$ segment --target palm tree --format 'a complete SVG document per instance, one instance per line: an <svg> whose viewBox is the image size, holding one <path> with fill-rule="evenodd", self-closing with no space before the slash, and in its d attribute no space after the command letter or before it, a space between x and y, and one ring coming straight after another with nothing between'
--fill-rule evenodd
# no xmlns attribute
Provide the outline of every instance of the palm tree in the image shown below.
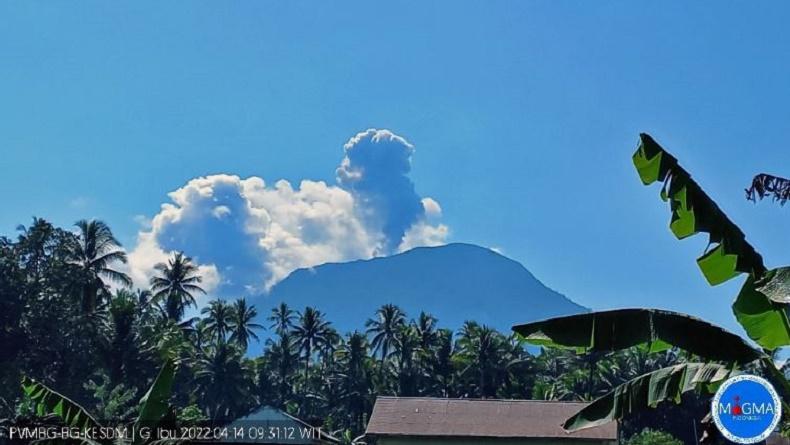
<svg viewBox="0 0 790 445"><path fill-rule="evenodd" d="M299 323L294 330L294 335L299 346L299 351L304 353L305 365L304 371L305 379L307 378L312 355L314 351L322 346L326 343L328 330L330 329L330 323L324 320L322 312L311 307L306 307L304 311L299 314Z"/></svg>
<svg viewBox="0 0 790 445"><path fill-rule="evenodd" d="M195 376L197 386L196 391L212 420L231 419L241 414L249 407L253 384L253 370L243 361L243 352L235 345L224 343L220 343L203 352L198 361Z"/></svg>
<svg viewBox="0 0 790 445"><path fill-rule="evenodd" d="M453 361L453 357L455 353L453 342L453 332L448 329L441 329L436 332L436 338L434 347L427 356L427 360L426 373L429 377L430 387L432 393L442 397L451 397L453 380L455 368Z"/></svg>
<svg viewBox="0 0 790 445"><path fill-rule="evenodd" d="M137 343L134 327L137 308L135 294L128 290L122 289L117 291L110 301L107 320L105 325L102 347L109 373L109 382L114 386L123 381L122 377L133 373L134 369L130 369L136 364L135 359Z"/></svg>
<svg viewBox="0 0 790 445"><path fill-rule="evenodd" d="M195 350L202 350L206 347L211 344L211 340L213 337L213 332L211 332L208 326L208 318L199 318L196 322L191 324L186 331L189 338Z"/></svg>
<svg viewBox="0 0 790 445"><path fill-rule="evenodd" d="M325 332L325 340L320 351L323 369L330 369L334 363L335 354L341 342L342 338L338 332L333 327L328 327Z"/></svg>
<svg viewBox="0 0 790 445"><path fill-rule="evenodd" d="M113 263L127 263L127 257L124 251L119 249L121 245L113 235L110 229L104 222L96 220L80 220L74 225L79 228L79 233L70 250L70 262L77 267L82 289L82 308L84 312L89 313L94 311L99 303L100 298L109 295L108 288L103 280L107 279L111 281L128 287L133 284L129 276L112 268Z"/></svg>
<svg viewBox="0 0 790 445"><path fill-rule="evenodd" d="M33 217L33 223L29 228L22 225L17 226L17 230L21 232L18 238L17 247L21 261L26 272L31 278L33 284L38 285L42 277L42 272L47 256L48 251L51 250L56 241L55 236L56 229L52 224L41 218Z"/></svg>
<svg viewBox="0 0 790 445"><path fill-rule="evenodd" d="M281 302L277 307L272 310L271 315L266 319L271 322L270 329L274 329L278 335L282 335L290 330L293 326L294 321L296 318L296 314L285 302Z"/></svg>
<svg viewBox="0 0 790 445"><path fill-rule="evenodd" d="M384 364L396 341L397 335L400 329L405 323L405 315L399 307L393 304L386 304L377 310L375 319L369 319L365 324L367 328L366 333L373 336L371 343L374 354L380 352L381 359L379 373L383 373Z"/></svg>
<svg viewBox="0 0 790 445"><path fill-rule="evenodd" d="M252 322L257 316L257 311L254 306L249 306L244 298L240 298L234 302L231 314L230 324L231 336L230 340L238 343L242 349L246 351L250 338L260 340L254 331L257 329L264 329L262 325Z"/></svg>
<svg viewBox="0 0 790 445"><path fill-rule="evenodd" d="M233 313L232 309L225 301L217 299L209 302L209 304L201 310L201 314L206 315L206 328L216 343L224 343L227 335L231 328Z"/></svg>
<svg viewBox="0 0 790 445"><path fill-rule="evenodd" d="M420 336L415 326L411 325L403 325L399 328L394 346L394 353L397 373L398 375L398 395L405 397L413 396L417 395L418 387L419 370L415 363L415 359L420 347Z"/></svg>
<svg viewBox="0 0 790 445"><path fill-rule="evenodd" d="M278 407L284 407L291 394L291 383L293 372L297 365L298 358L295 349L295 342L290 333L286 331L281 334L278 340L267 339L267 350L264 355L265 361L271 367L274 377L277 395Z"/></svg>
<svg viewBox="0 0 790 445"><path fill-rule="evenodd" d="M482 398L493 396L495 392L493 381L494 373L497 372L500 364L499 359L502 354L504 339L500 333L485 325L480 326L475 323L466 322L462 329L459 341L460 356L467 365L462 373L477 374L478 395Z"/></svg>
<svg viewBox="0 0 790 445"><path fill-rule="evenodd" d="M369 411L369 398L371 387L369 375L367 338L364 334L354 331L341 344L337 353L340 370L339 376L341 380L341 399L351 420L351 425L356 431L363 427L365 413Z"/></svg>
<svg viewBox="0 0 790 445"><path fill-rule="evenodd" d="M206 294L205 290L199 285L202 281L202 277L198 273L198 267L192 263L191 258L185 256L180 252L176 252L173 257L166 263L158 263L155 268L159 275L151 278L150 284L153 294L152 303L155 304L164 301L164 312L169 319L177 322L181 320L187 307L196 305L194 293Z"/></svg>
<svg viewBox="0 0 790 445"><path fill-rule="evenodd" d="M431 315L421 311L415 325L416 331L420 339L420 346L423 351L429 351L433 346L437 336L436 329L437 319Z"/></svg>

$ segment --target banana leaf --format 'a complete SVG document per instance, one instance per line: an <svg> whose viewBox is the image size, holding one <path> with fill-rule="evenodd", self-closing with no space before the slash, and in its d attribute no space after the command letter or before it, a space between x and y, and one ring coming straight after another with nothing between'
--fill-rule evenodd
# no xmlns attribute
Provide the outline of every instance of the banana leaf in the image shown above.
<svg viewBox="0 0 790 445"><path fill-rule="evenodd" d="M66 425L72 427L76 427L82 429L98 427L101 425L88 413L87 410L67 397L49 388L45 385L31 378L23 376L22 386L23 392L32 400L36 403L36 414L39 416L54 414L61 418Z"/></svg>
<svg viewBox="0 0 790 445"><path fill-rule="evenodd" d="M739 336L692 316L673 312L654 309L622 309L573 315L514 326L513 330L526 342L538 345L576 349L578 353L615 351L637 346L646 348L651 352L657 352L676 347L709 360L745 364L764 357L764 353L753 348Z"/></svg>
<svg viewBox="0 0 790 445"><path fill-rule="evenodd" d="M732 307L734 313L739 323L743 326L750 338L765 348L771 350L790 344L790 321L787 314L790 278L790 268L779 268L767 272L760 279L750 276L742 287Z"/></svg>
<svg viewBox="0 0 790 445"><path fill-rule="evenodd" d="M742 231L732 222L679 164L676 159L647 134L640 134L640 143L633 157L634 164L643 183L647 185L661 180L664 184L661 193L662 199L669 201L672 213L670 228L679 240L700 232L709 233L708 249L696 261L710 285L718 285L744 272L749 276L732 307L736 317L751 338L765 349L772 350L782 346L790 345L790 324L787 313L790 301L790 268L766 269L762 258L746 240ZM759 183L751 193L764 194Z"/></svg>
<svg viewBox="0 0 790 445"><path fill-rule="evenodd" d="M790 179L780 177L764 173L760 173L754 177L750 188L746 189L746 195L747 199L755 202L763 199L767 197L772 197L774 202L778 202L783 206L790 198Z"/></svg>
<svg viewBox="0 0 790 445"><path fill-rule="evenodd" d="M669 201L672 214L669 228L679 240L698 233L709 233L709 249L698 258L697 262L705 277L711 285L720 284L742 273L747 273L759 276L766 271L761 255L747 242L744 234L724 213L718 206L700 187L686 170L678 164L677 159L660 146L652 137L643 133L640 137L640 143L633 157L633 162L642 181L646 186L660 180L664 183L661 193L662 199Z"/></svg>
<svg viewBox="0 0 790 445"><path fill-rule="evenodd" d="M140 401L140 413L135 425L134 431L140 431L143 427L152 428L157 426L162 418L167 414L170 408L169 400L171 396L173 383L175 374L175 366L172 360L167 360L150 388ZM135 437L132 445L140 445L146 442L142 437Z"/></svg>
<svg viewBox="0 0 790 445"><path fill-rule="evenodd" d="M693 390L698 390L712 393L718 385L732 374L731 370L724 365L705 363L685 363L644 374L618 386L611 392L597 399L568 419L562 425L565 430L572 432L601 425L615 420L619 420L639 411L656 407L660 403L666 401L680 402L683 394Z"/></svg>

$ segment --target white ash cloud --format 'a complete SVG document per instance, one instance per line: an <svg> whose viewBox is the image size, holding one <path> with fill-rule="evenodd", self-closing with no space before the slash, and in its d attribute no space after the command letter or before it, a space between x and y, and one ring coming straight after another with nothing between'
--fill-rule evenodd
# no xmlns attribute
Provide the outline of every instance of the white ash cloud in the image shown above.
<svg viewBox="0 0 790 445"><path fill-rule="evenodd" d="M139 233L136 247L129 253L130 273L137 286L146 286L156 263L164 261L173 251L183 251L200 265L206 289L219 295L235 296L263 293L296 269L332 262L348 261L386 255L419 246L444 244L448 236L448 228L441 223L441 206L431 198L418 196L409 175L414 147L403 138L387 130L371 129L353 136L344 147L345 156L336 171L338 186L321 181L303 180L296 186L285 180L268 183L260 177L241 178L235 175L221 174L192 179L182 187L168 194L170 199Z"/></svg>

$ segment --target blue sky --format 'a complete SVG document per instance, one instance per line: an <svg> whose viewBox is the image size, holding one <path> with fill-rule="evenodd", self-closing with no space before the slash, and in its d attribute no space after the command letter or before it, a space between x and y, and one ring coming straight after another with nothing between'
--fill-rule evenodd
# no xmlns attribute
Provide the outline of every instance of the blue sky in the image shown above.
<svg viewBox="0 0 790 445"><path fill-rule="evenodd" d="M219 173L299 183L303 178L333 184L348 138L368 128L388 128L415 146L410 175L417 193L441 203L441 223L450 228L448 239L496 247L524 264L545 283L589 307L655 306L692 313L738 330L729 308L739 282L709 289L693 263L707 240L674 241L667 227L669 213L658 197L658 187L641 187L630 161L640 131L649 132L676 156L747 235L771 267L788 263L790 208L745 202L743 190L754 173L763 171L790 176L790 49L785 19L790 8L780 3L740 4L669 2L390 2L374 5L370 2L181 2L73 3L31 2L0 3L0 175L3 198L0 233L8 235L36 214L65 226L84 216L107 220L127 248L134 249L140 229L138 214L153 218L170 193L197 177Z"/></svg>

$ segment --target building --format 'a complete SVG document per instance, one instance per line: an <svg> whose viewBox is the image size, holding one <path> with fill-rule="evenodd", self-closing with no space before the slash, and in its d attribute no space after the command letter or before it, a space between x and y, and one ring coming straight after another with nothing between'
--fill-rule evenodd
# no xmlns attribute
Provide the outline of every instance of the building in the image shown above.
<svg viewBox="0 0 790 445"><path fill-rule="evenodd" d="M582 407L583 403L518 400L419 398L379 397L376 401L366 432L366 442L381 445L463 445L482 444L505 445L580 445L617 444L618 426L616 422L572 433L565 432L560 425Z"/></svg>
<svg viewBox="0 0 790 445"><path fill-rule="evenodd" d="M213 441L214 444L271 444L294 445L323 445L336 444L338 440L323 430L314 427L301 420L273 407L264 406L244 417L236 420L224 427L226 434L221 440Z"/></svg>

